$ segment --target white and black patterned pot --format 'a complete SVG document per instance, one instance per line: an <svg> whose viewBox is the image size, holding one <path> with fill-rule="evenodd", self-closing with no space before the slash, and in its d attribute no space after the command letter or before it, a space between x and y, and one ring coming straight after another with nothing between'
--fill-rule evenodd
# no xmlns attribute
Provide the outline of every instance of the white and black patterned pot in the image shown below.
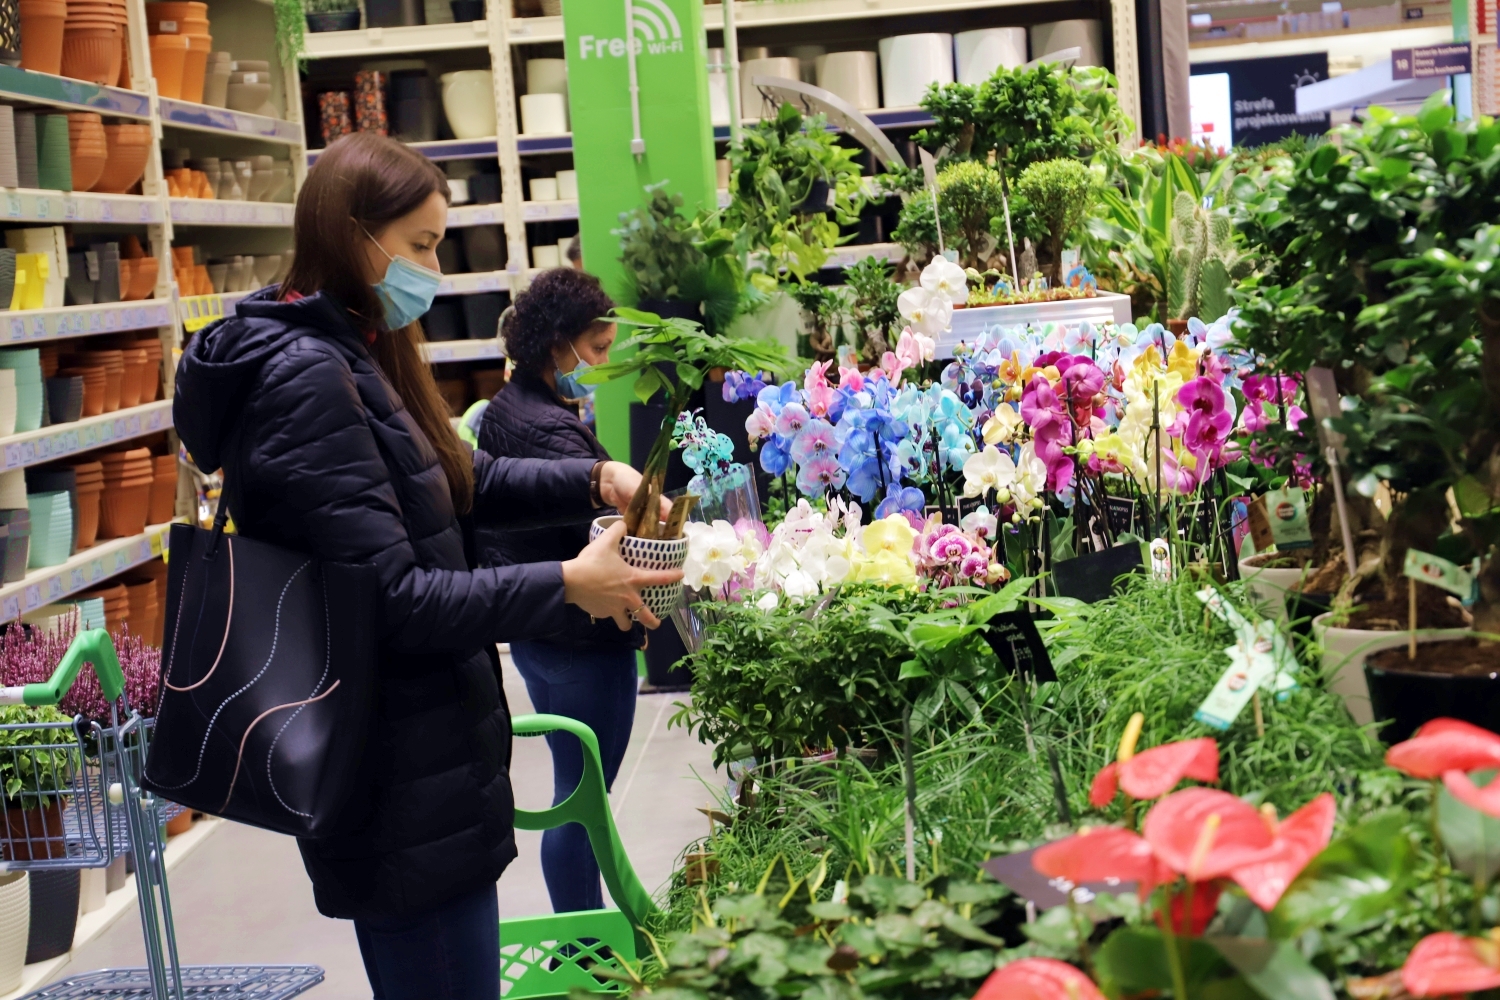
<svg viewBox="0 0 1500 1000"><path fill-rule="evenodd" d="M620 553L623 560L634 568L653 570L680 570L686 562L689 540L685 537L674 539L646 539L627 536L620 541ZM683 591L680 582L668 585L644 587L641 592L647 606L658 619L665 620L682 602ZM607 530L620 520L620 515L610 515L594 519L590 532L591 541Z"/></svg>

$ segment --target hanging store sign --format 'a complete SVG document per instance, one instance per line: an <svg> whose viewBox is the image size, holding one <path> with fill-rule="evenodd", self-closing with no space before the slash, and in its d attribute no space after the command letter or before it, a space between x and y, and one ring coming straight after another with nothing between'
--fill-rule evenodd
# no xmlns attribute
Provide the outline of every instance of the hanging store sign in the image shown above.
<svg viewBox="0 0 1500 1000"><path fill-rule="evenodd" d="M1469 43L1460 43L1392 50L1392 80L1412 80L1468 74L1472 72L1472 53Z"/></svg>

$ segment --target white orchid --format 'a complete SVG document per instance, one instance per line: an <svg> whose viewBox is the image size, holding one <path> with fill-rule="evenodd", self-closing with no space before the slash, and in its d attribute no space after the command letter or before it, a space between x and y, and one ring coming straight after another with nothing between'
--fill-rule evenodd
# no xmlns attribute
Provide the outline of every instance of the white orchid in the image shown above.
<svg viewBox="0 0 1500 1000"><path fill-rule="evenodd" d="M774 611L779 605L779 595L774 591L767 591L755 602L755 606L760 610L766 612Z"/></svg>
<svg viewBox="0 0 1500 1000"><path fill-rule="evenodd" d="M953 309L952 300L944 294L931 291L919 285L904 290L898 298L898 309L914 333L936 338L950 328Z"/></svg>
<svg viewBox="0 0 1500 1000"><path fill-rule="evenodd" d="M718 520L710 524L689 521L683 528L688 541L688 556L683 568L685 585L694 590L722 586L736 573L743 571L746 564L740 553L740 540L729 521Z"/></svg>
<svg viewBox="0 0 1500 1000"><path fill-rule="evenodd" d="M1012 488L1012 498L1018 508L1041 505L1040 496L1045 488L1047 477L1047 469L1045 463L1036 453L1032 442L1027 442L1021 449L1016 467L1016 472Z"/></svg>
<svg viewBox="0 0 1500 1000"><path fill-rule="evenodd" d="M965 304L968 299L969 293L966 271L957 264L940 255L935 257L924 269L920 277L920 286L929 291L946 295L951 304Z"/></svg>
<svg viewBox="0 0 1500 1000"><path fill-rule="evenodd" d="M802 549L800 563L801 569L825 588L842 582L848 575L852 566L853 551L852 542L847 538L837 538L830 532L816 532L810 536Z"/></svg>
<svg viewBox="0 0 1500 1000"><path fill-rule="evenodd" d="M962 531L973 534L988 542L998 537L998 522L996 516L991 513L987 507L981 506L963 517L960 522L960 527Z"/></svg>
<svg viewBox="0 0 1500 1000"><path fill-rule="evenodd" d="M1015 482L1017 473L1016 465L1008 453L997 448L993 445L987 445L983 450L967 457L963 466L965 481L964 495L969 498L987 495L991 490L996 493L997 503L1006 503L1009 499L1009 491Z"/></svg>

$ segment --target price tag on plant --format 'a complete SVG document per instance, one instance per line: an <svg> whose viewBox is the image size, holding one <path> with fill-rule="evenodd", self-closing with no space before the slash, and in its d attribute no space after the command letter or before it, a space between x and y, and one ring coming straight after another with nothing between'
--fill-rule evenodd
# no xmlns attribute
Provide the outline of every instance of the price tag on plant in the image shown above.
<svg viewBox="0 0 1500 1000"><path fill-rule="evenodd" d="M1439 556L1413 549L1408 549L1403 566L1403 574L1410 578L1442 589L1456 596L1465 607L1471 607L1479 597L1478 574L1481 562L1477 557L1470 567L1464 567Z"/></svg>
<svg viewBox="0 0 1500 1000"><path fill-rule="evenodd" d="M1243 637L1233 646L1226 649L1230 664L1194 715L1194 719L1221 731L1227 730L1259 689L1272 687L1278 672L1278 663L1273 653L1275 628L1272 622L1262 622L1269 630L1256 629L1249 637Z"/></svg>
<svg viewBox="0 0 1500 1000"><path fill-rule="evenodd" d="M1305 492L1299 488L1285 486L1257 498L1248 508L1250 533L1257 552L1269 551L1273 544L1279 552L1311 547L1312 537Z"/></svg>
<svg viewBox="0 0 1500 1000"><path fill-rule="evenodd" d="M1058 680L1049 654L1032 618L1025 610L996 614L987 624L985 637L1004 667L1010 672L1028 674L1039 683Z"/></svg>

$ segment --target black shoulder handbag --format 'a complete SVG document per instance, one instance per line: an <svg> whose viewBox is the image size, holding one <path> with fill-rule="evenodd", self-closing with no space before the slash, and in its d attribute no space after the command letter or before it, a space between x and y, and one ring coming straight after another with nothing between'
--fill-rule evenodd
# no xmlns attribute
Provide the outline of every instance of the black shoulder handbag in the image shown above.
<svg viewBox="0 0 1500 1000"><path fill-rule="evenodd" d="M318 839L356 827L366 820L372 783L361 767L373 715L377 581L373 567L322 562L307 555L224 532L229 505L222 501L211 531L182 523L171 528L166 620L159 708L142 784L157 795L197 810L293 836Z"/></svg>

